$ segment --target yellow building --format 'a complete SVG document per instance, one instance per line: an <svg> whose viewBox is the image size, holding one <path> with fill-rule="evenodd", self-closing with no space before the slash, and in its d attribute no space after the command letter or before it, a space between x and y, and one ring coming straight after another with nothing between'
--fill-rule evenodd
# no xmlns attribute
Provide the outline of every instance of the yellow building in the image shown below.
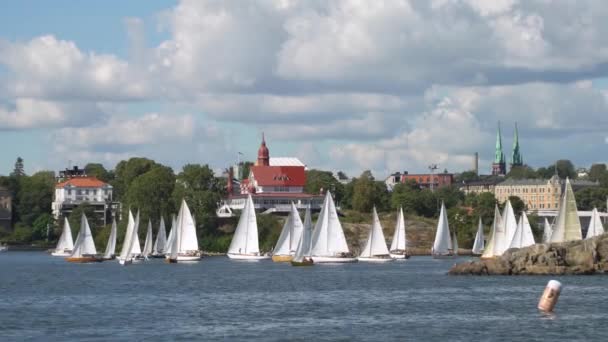
<svg viewBox="0 0 608 342"><path fill-rule="evenodd" d="M517 196L524 202L529 210L557 210L559 206L559 202L562 191L562 184L557 176L553 176L550 180L540 179L508 179L496 185L494 189L495 196L499 203L503 203L511 196Z"/></svg>

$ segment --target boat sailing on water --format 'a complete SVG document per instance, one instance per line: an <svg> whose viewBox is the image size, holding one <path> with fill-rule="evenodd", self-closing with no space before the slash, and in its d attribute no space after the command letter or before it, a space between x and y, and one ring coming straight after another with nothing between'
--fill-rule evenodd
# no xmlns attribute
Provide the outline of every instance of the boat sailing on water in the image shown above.
<svg viewBox="0 0 608 342"><path fill-rule="evenodd" d="M170 254L166 258L167 262L171 263L182 262L189 262L200 261L201 255L199 250L198 241L196 233L196 227L194 219L185 200L182 200L179 212L173 229L175 230L172 242Z"/></svg>
<svg viewBox="0 0 608 342"><path fill-rule="evenodd" d="M586 239L590 239L590 238L604 234L604 228L602 224L600 216L598 211L595 207L592 212L591 218L590 221L585 238Z"/></svg>
<svg viewBox="0 0 608 342"><path fill-rule="evenodd" d="M512 240L510 244L509 248L522 248L536 244L535 242L531 227L528 220L526 213L522 211L522 213Z"/></svg>
<svg viewBox="0 0 608 342"><path fill-rule="evenodd" d="M257 221L254 204L251 195L248 195L242 212L228 251L227 255L230 259L255 261L256 260L269 259L271 256L261 254L259 249L258 232Z"/></svg>
<svg viewBox="0 0 608 342"><path fill-rule="evenodd" d="M453 257L454 255L452 240L450 236L449 224L448 221L447 214L444 203L442 201L440 213L434 243L431 251L433 258L444 258Z"/></svg>
<svg viewBox="0 0 608 342"><path fill-rule="evenodd" d="M170 230L166 245L165 252L165 257L169 256L170 255L172 251L175 233L176 227L177 226L176 219L175 215L172 216L172 221Z"/></svg>
<svg viewBox="0 0 608 342"><path fill-rule="evenodd" d="M71 229L68 219L64 217L64 221L63 230L61 235L59 239L55 250L50 254L54 256L59 256L66 257L71 255L73 250L74 246Z"/></svg>
<svg viewBox="0 0 608 342"><path fill-rule="evenodd" d="M291 262L292 266L312 266L314 262L311 256L312 242L312 236L313 230L311 214L310 207L308 207L305 214L305 219L304 219L302 235L300 239L294 256Z"/></svg>
<svg viewBox="0 0 608 342"><path fill-rule="evenodd" d="M137 215L137 219L134 219L131 210L129 210L129 213L127 226L120 255L118 259L121 265L125 265L133 263L133 262L136 257L134 253L135 243L138 239L139 211Z"/></svg>
<svg viewBox="0 0 608 342"><path fill-rule="evenodd" d="M481 217L479 217L479 222L478 227L473 246L472 250L472 254L475 255L480 255L483 253L485 244L484 238L483 225Z"/></svg>
<svg viewBox="0 0 608 342"><path fill-rule="evenodd" d="M103 260L97 256L97 253L92 235L88 221L85 215L82 213L81 219L80 230L77 237L72 254L66 258L66 261L74 263L81 263L100 262Z"/></svg>
<svg viewBox="0 0 608 342"><path fill-rule="evenodd" d="M284 225L279 237L272 256L272 260L275 262L287 262L291 261L298 245L302 235L303 225L296 207L292 201L290 213Z"/></svg>
<svg viewBox="0 0 608 342"><path fill-rule="evenodd" d="M409 255L407 251L407 240L405 228L405 222L404 217L403 210L404 209L400 208L394 233L389 252L391 257L391 258L399 260L409 259Z"/></svg>
<svg viewBox="0 0 608 342"><path fill-rule="evenodd" d="M116 239L117 237L117 225L115 219L114 219L112 224L110 233L106 247L103 257L104 260L111 260L115 258Z"/></svg>
<svg viewBox="0 0 608 342"><path fill-rule="evenodd" d="M156 239L153 247L151 257L156 258L164 258L164 256L167 245L166 229L165 226L164 219L161 215L160 224Z"/></svg>
<svg viewBox="0 0 608 342"><path fill-rule="evenodd" d="M147 228L146 236L143 250L142 251L142 255L146 260L150 255L151 257L153 246L153 238L152 225L151 220L149 220Z"/></svg>
<svg viewBox="0 0 608 342"><path fill-rule="evenodd" d="M558 211L558 215L555 220L555 225L552 232L550 242L555 243L578 240L582 240L582 235L580 221L578 214L575 197L569 180L567 177L564 193L560 202Z"/></svg>
<svg viewBox="0 0 608 342"><path fill-rule="evenodd" d="M374 205L372 216L372 226L368 235L368 237L359 257L358 256L358 261L369 262L384 262L395 261L391 257L385 240L382 227L378 217L377 211Z"/></svg>
<svg viewBox="0 0 608 342"><path fill-rule="evenodd" d="M547 218L545 218L544 221L544 225L542 241L544 243L550 243L551 236L552 232L552 227Z"/></svg>
<svg viewBox="0 0 608 342"><path fill-rule="evenodd" d="M313 245L311 253L314 263L344 263L357 262L357 258L353 256L348 247L344 234L331 193L327 191L324 202L313 232L312 243Z"/></svg>

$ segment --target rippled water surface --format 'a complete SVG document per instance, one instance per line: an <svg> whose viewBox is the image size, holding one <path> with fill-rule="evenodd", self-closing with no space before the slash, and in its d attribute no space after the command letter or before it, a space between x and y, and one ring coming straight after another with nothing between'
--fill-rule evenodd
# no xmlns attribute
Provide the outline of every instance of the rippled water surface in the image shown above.
<svg viewBox="0 0 608 342"><path fill-rule="evenodd" d="M436 260L426 257L415 257L405 262L396 262L384 265L355 264L341 265L319 265L299 268L270 262L235 262L222 257L205 258L201 263L170 265L159 260L123 267L114 262L82 265L71 264L43 253L7 252L0 255L0 341L42 340L47 341L201 341L216 340L239 341L330 341L341 340L386 341L400 340L415 341L541 341L608 340L608 276L557 277L565 286L554 316L541 315L536 309L537 301L550 277L455 277L445 275L454 260Z"/></svg>

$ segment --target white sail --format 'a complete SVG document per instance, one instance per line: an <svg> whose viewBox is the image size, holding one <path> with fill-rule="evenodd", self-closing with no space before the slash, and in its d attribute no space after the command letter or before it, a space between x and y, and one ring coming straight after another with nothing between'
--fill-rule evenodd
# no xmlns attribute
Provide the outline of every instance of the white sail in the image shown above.
<svg viewBox="0 0 608 342"><path fill-rule="evenodd" d="M310 207L308 207L305 214L305 219L304 219L302 236L299 242L294 256L293 261L298 262L302 262L305 257L311 257L312 241L312 234L313 230L311 214Z"/></svg>
<svg viewBox="0 0 608 342"><path fill-rule="evenodd" d="M274 250L274 255L293 255L299 243L302 233L303 225L296 207L292 201L290 213L284 225Z"/></svg>
<svg viewBox="0 0 608 342"><path fill-rule="evenodd" d="M134 235L134 240L133 240L131 252L133 256L137 256L141 255L141 248L139 238L139 233L138 233L140 221L140 214L139 209L138 211L135 218L135 222L134 229L136 232Z"/></svg>
<svg viewBox="0 0 608 342"><path fill-rule="evenodd" d="M491 235L488 243L484 250L482 258L491 258L499 256L497 246L501 243L501 239L505 239L504 232L504 226L502 222L502 217L499 210L497 205L495 205L494 219L492 224Z"/></svg>
<svg viewBox="0 0 608 342"><path fill-rule="evenodd" d="M178 253L183 253L198 252L198 241L196 233L196 229L194 220L187 204L185 200L182 200L182 202L178 216L177 223L178 241Z"/></svg>
<svg viewBox="0 0 608 342"><path fill-rule="evenodd" d="M604 234L604 230L598 210L595 207L592 212L592 214L585 238L587 239Z"/></svg>
<svg viewBox="0 0 608 342"><path fill-rule="evenodd" d="M440 214L439 218L434 242L432 252L433 255L448 255L453 248L452 244L452 240L450 236L449 224L448 221L447 214L444 203L442 202Z"/></svg>
<svg viewBox="0 0 608 342"><path fill-rule="evenodd" d="M135 227L135 221L131 210L129 210L128 221L121 251L118 259L127 260L131 258L131 251L133 247L133 243L132 242L133 238L133 234Z"/></svg>
<svg viewBox="0 0 608 342"><path fill-rule="evenodd" d="M248 195L244 208L241 215L228 251L229 254L238 254L255 255L259 254L258 231L255 209L251 195Z"/></svg>
<svg viewBox="0 0 608 342"><path fill-rule="evenodd" d="M566 183L564 193L560 202L560 206L558 212L558 214L551 238L551 242L554 243L578 240L582 240L582 235L580 221L578 215L577 207L575 198L569 179L566 179Z"/></svg>
<svg viewBox="0 0 608 342"><path fill-rule="evenodd" d="M142 253L143 256L147 257L147 256L151 255L152 251L153 243L153 239L152 224L150 220L149 221L147 228L146 236L144 246Z"/></svg>
<svg viewBox="0 0 608 342"><path fill-rule="evenodd" d="M166 230L164 220L164 219L161 215L160 221L160 225L155 242L153 248L152 254L157 255L166 253L165 252L165 251L167 243Z"/></svg>
<svg viewBox="0 0 608 342"><path fill-rule="evenodd" d="M313 232L313 240L312 257L317 256L321 257L326 256L332 257L344 253L349 253L349 251L341 224L339 220L333 199L330 192L328 190Z"/></svg>
<svg viewBox="0 0 608 342"><path fill-rule="evenodd" d="M72 251L74 247L74 244L71 229L69 222L67 218L64 218L64 224L62 233L59 239L55 250L58 252L65 251Z"/></svg>
<svg viewBox="0 0 608 342"><path fill-rule="evenodd" d="M483 225L481 217L480 216L478 227L473 246L472 251L473 254L481 254L484 250L484 245L485 243L484 238Z"/></svg>
<svg viewBox="0 0 608 342"><path fill-rule="evenodd" d="M93 255L97 254L97 253L92 235L88 221L84 213L81 217L81 224L80 229L71 257L75 258L81 257L87 255Z"/></svg>
<svg viewBox="0 0 608 342"><path fill-rule="evenodd" d="M172 223L167 241L167 247L165 253L166 254L168 255L172 253L172 249L174 245L175 234L176 226L177 226L175 214L172 217Z"/></svg>
<svg viewBox="0 0 608 342"><path fill-rule="evenodd" d="M509 248L512 241L518 225L513 208L511 204L510 200L507 200L505 206L502 216L502 220L504 233L504 238L499 241L501 243L496 247L500 247L497 250L498 255L502 255Z"/></svg>
<svg viewBox="0 0 608 342"><path fill-rule="evenodd" d="M390 249L390 251L405 251L407 248L407 242L403 209L401 208L399 212L395 229Z"/></svg>
<svg viewBox="0 0 608 342"><path fill-rule="evenodd" d="M454 256L458 255L458 248L459 250L457 236L455 229L453 232L452 238L453 248L452 246L453 254Z"/></svg>
<svg viewBox="0 0 608 342"><path fill-rule="evenodd" d="M373 211L372 226L368 235L365 245L360 254L360 257L365 257L369 258L377 256L388 256L389 254L382 227L377 214L376 208L374 206Z"/></svg>
<svg viewBox="0 0 608 342"><path fill-rule="evenodd" d="M547 218L545 218L544 221L543 239L543 243L550 243L551 236L552 232L552 228Z"/></svg>
<svg viewBox="0 0 608 342"><path fill-rule="evenodd" d="M115 220L114 218L112 225L111 230L106 247L104 255L104 258L108 259L115 255L116 240L117 234L117 225Z"/></svg>
<svg viewBox="0 0 608 342"><path fill-rule="evenodd" d="M522 237L522 244L521 242L522 247L521 248L533 245L536 243L534 237L531 226L528 219L527 215L524 211L522 214L522 230L523 228Z"/></svg>

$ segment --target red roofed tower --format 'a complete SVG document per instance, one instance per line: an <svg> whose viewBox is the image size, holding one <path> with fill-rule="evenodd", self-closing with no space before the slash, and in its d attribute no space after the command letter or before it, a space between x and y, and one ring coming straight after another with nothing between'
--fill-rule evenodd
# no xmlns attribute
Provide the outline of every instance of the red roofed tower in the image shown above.
<svg viewBox="0 0 608 342"><path fill-rule="evenodd" d="M264 134L264 133L262 135L262 142L260 147L258 151L258 157L257 161L256 166L269 166L269 151L266 145Z"/></svg>

